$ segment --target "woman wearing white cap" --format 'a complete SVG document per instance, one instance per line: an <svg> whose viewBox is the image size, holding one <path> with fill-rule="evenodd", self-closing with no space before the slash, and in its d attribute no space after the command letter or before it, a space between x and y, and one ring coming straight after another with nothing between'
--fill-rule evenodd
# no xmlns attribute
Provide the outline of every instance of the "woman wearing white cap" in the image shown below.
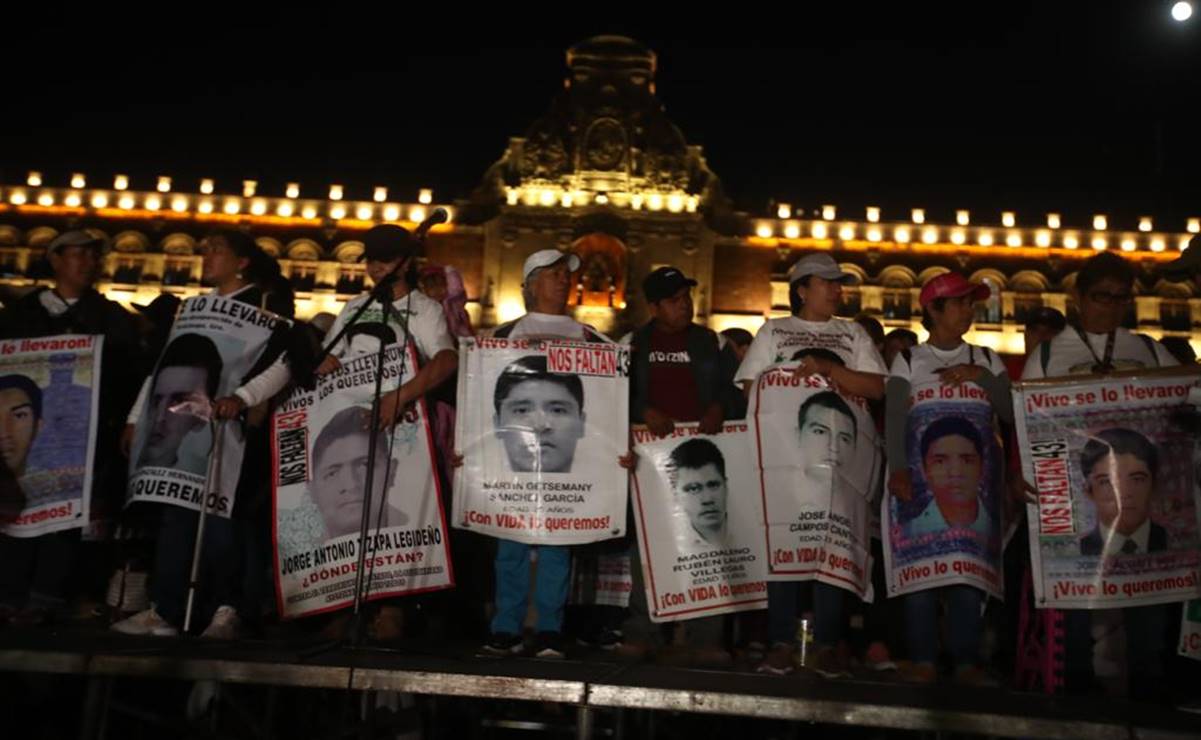
<svg viewBox="0 0 1201 740"><path fill-rule="evenodd" d="M734 379L749 391L758 375L776 363L790 360L802 349L819 349L827 351L807 354L796 371L802 376L823 375L845 392L870 399L882 399L887 370L871 338L863 327L853 321L835 318L841 296L841 286L854 276L843 272L829 254L819 253L801 258L788 273L792 315L768 321L759 329ZM828 677L848 675L846 662L835 646L842 636L845 607L843 589L813 581L815 651L811 663L817 672ZM796 623L801 582L768 582L769 606L769 636L773 644L759 671L781 675L794 671ZM836 362L826 354L833 353L842 363Z"/></svg>

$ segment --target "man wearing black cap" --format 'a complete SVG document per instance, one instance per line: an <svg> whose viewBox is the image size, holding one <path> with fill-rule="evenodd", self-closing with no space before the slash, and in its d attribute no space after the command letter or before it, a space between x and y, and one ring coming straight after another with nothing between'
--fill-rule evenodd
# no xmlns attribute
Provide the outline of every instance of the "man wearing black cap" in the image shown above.
<svg viewBox="0 0 1201 740"><path fill-rule="evenodd" d="M93 511L119 508L124 488L124 472L116 445L126 415L147 368L133 316L117 303L107 299L93 288L100 275L105 239L85 230L74 230L58 235L47 247L47 257L54 275L55 287L35 289L0 312L0 338L9 339L71 334L100 335L104 336L92 498ZM68 531L27 538L0 537L0 623L8 616L17 623L42 623L63 605L67 595L67 581L79 543L79 532Z"/></svg>
<svg viewBox="0 0 1201 740"><path fill-rule="evenodd" d="M642 284L652 319L631 335L631 423L644 423L658 437L670 435L676 422L698 422L701 433L712 434L720 432L724 419L738 407L739 390L733 384L733 365L722 362L717 335L710 329L693 323L694 311L691 290L698 284L675 267L665 266L650 273ZM722 617L708 617L685 622L689 647L695 654L693 658L705 663L722 662ZM631 596L631 613L623 631L631 652L639 652L653 644L655 635L646 616L645 594L640 581L641 569L636 561L630 569L636 581ZM632 557L637 560L637 547L631 547Z"/></svg>

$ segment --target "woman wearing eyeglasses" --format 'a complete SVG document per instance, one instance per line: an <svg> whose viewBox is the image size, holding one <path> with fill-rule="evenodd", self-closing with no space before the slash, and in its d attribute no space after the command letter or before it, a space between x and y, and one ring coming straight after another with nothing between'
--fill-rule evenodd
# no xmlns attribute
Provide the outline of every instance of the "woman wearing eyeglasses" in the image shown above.
<svg viewBox="0 0 1201 740"><path fill-rule="evenodd" d="M1149 337L1131 332L1121 325L1133 301L1134 269L1127 261L1114 253L1103 252L1089 259L1078 273L1074 293L1079 317L1055 338L1042 344L1027 358L1022 376L1025 380L1110 372L1121 370L1175 366L1177 362L1163 345Z"/></svg>

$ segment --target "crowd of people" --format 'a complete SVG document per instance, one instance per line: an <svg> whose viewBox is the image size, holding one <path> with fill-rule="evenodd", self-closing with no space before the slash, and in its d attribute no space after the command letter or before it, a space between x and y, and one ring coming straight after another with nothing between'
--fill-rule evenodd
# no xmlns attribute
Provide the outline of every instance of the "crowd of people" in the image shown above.
<svg viewBox="0 0 1201 740"><path fill-rule="evenodd" d="M454 267L418 263L418 242L400 226L378 226L364 235L366 272L376 282L393 273L390 316L375 309L343 335L340 330L370 294L350 300L340 315L279 324L263 356L226 397L216 393L223 370L220 360L196 361L207 349L167 342L178 300L168 294L133 313L96 291L106 242L82 230L62 233L46 249L54 285L36 288L0 311L0 339L86 334L104 336L92 502L116 526L98 543L74 530L32 537L0 536L0 623L28 627L78 616L78 604L100 601L114 570L148 572L150 606L110 624L119 633L168 636L181 634L198 513L179 506L124 503L129 456L140 434L142 458L184 464L180 440L197 417L177 413L180 387L206 386L212 416L241 425L247 440L233 516L208 518L195 631L210 639L237 639L271 624L271 498L267 427L272 409L295 387L337 369L342 361L407 337L420 360L416 375L380 400L381 423L390 425L417 399L427 400L440 462L435 472L446 484L464 459L453 447L459 340L474 335L462 280ZM841 588L813 581L769 581L767 610L657 624L649 616L633 516L625 537L596 546L533 545L450 532L460 582L455 592L381 601L370 608L370 636L387 641L423 629L480 641L485 654L563 658L571 640L628 659L717 667L743 664L776 676L809 669L834 679L860 670L893 671L904 681L927 685L943 678L973 686L1000 686L1017 650L1017 595L1030 566L1023 526L1006 550L1006 605L971 585L946 586L887 599L878 531L873 542L876 600L866 605ZM641 284L651 318L619 341L630 344L630 420L662 438L683 422L710 434L747 413L747 393L761 373L779 363L795 363L798 376L822 376L841 392L869 400L890 460L906 460L905 419L920 383L975 384L985 393L1005 440L1010 475L986 496L1003 498L1020 518L1030 494L1018 464L1010 381L1172 366L1192 356L1124 328L1135 294L1135 268L1119 254L1103 252L1086 259L1076 277L1072 320L1050 307L1037 310L1025 326L1026 357L1007 357L964 340L989 289L951 271L929 281L919 294L927 340L904 328L887 333L873 317L837 318L843 286L853 279L826 253L807 254L788 273L791 315L769 320L754 334L739 328L718 333L694 321L693 280L673 266L657 268ZM983 444L974 428L948 419L927 429L920 442L923 476L945 490L913 515L913 528L990 528L979 487L953 483L979 462ZM278 265L244 232L223 229L204 239L203 280L213 294L293 319L293 294ZM535 252L523 265L524 316L488 331L494 337L615 341L573 318L568 299L579 258L553 249ZM1130 695L1162 701L1171 678L1186 670L1173 655L1178 605L1123 608ZM0 509L10 517L24 501L19 480L42 414L41 390L0 377ZM722 453L699 439L679 449L677 486L692 487L697 538L720 537L725 499L753 493L726 489ZM368 447L364 421L358 413L344 420L347 435L314 441L313 463L330 490L326 521L340 522L339 535L358 531L359 512L336 512L339 490L361 484L352 464ZM1148 552L1162 544L1163 532L1090 476L1084 483L1098 506L1097 531L1081 547ZM600 550L630 557L632 582L628 607L572 606L572 573ZM522 366L496 384L496 414L519 426L522 414L554 415L521 400L521 383L550 383L563 419L580 406L580 389L541 368ZM1093 611L1066 613L1066 689L1097 691L1093 667ZM1153 486L1157 463L1136 438L1097 439L1092 459L1129 457ZM877 494L911 502L915 485L908 465L895 466ZM1165 268L1173 278L1201 281L1201 246ZM537 462L544 473L580 438L567 420L554 432L565 440ZM349 626L345 612L309 620L325 634L341 635ZM802 409L800 433L854 437L828 425L810 430ZM508 455L514 470L532 469L518 444ZM532 638L525 633L530 600L538 612ZM322 340L343 337L322 360ZM636 463L630 452L614 462L629 469Z"/></svg>

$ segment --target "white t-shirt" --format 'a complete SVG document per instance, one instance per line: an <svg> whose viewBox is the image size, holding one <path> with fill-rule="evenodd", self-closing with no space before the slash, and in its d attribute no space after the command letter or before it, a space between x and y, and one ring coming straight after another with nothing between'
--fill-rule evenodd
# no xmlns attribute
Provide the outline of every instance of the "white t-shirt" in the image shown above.
<svg viewBox="0 0 1201 740"><path fill-rule="evenodd" d="M999 376L1006 373L1006 369L998 354L964 342L952 350L943 350L926 343L918 345L911 350L908 363L902 353L898 353L892 364L889 375L907 380L912 388L940 383L938 372L943 369L959 365L974 365L984 367L993 374Z"/></svg>
<svg viewBox="0 0 1201 740"><path fill-rule="evenodd" d="M838 318L832 318L823 322L806 321L794 316L768 320L756 334L735 376L735 382L754 381L765 369L777 363L790 361L797 351L808 348L828 349L838 355L850 370L886 375L888 371L881 356L866 331L856 322Z"/></svg>
<svg viewBox="0 0 1201 740"><path fill-rule="evenodd" d="M529 312L517 320L508 335L509 338L553 338L586 339L592 336L601 336L589 327L566 315L557 315Z"/></svg>
<svg viewBox="0 0 1201 740"><path fill-rule="evenodd" d="M1091 352L1082 340L1081 335L1074 327L1070 326L1050 341L1049 349L1050 354L1047 371L1043 373L1042 354L1042 345L1035 348L1027 358L1022 376L1024 380L1091 374L1093 366L1105 358L1105 350L1109 334L1084 333L1092 348ZM1118 328L1114 335L1114 347L1111 360L1115 370L1124 370L1175 366L1179 364L1159 342L1143 338L1123 328Z"/></svg>
<svg viewBox="0 0 1201 740"><path fill-rule="evenodd" d="M419 291L414 290L393 302L388 328L397 343L404 337L404 326L399 318L407 310L410 317L409 331L422 365L444 349L457 350L457 345L449 331L443 307ZM236 390L235 394L249 406L253 406L272 397L285 387L292 377L286 359L281 356L278 361ZM377 303L363 313L355 327L373 323L374 333L365 333L352 330L350 339L343 337L330 353L340 359L361 354L378 352L379 345L377 335L382 328L382 311ZM370 298L370 294L363 294L349 301L327 332L325 342L335 336L363 302Z"/></svg>
<svg viewBox="0 0 1201 740"><path fill-rule="evenodd" d="M393 342L400 342L405 334L405 317L408 321L409 338L413 341L422 365L444 350L456 350L457 345L449 331L443 306L416 289L393 302L387 327L383 327L383 312L379 304L375 303L362 314L352 329L332 350L332 354L340 359L379 351L378 335L382 333ZM371 299L370 294L363 294L349 301L340 313L326 335L327 341L338 333L364 302ZM361 331L368 328L372 333Z"/></svg>

